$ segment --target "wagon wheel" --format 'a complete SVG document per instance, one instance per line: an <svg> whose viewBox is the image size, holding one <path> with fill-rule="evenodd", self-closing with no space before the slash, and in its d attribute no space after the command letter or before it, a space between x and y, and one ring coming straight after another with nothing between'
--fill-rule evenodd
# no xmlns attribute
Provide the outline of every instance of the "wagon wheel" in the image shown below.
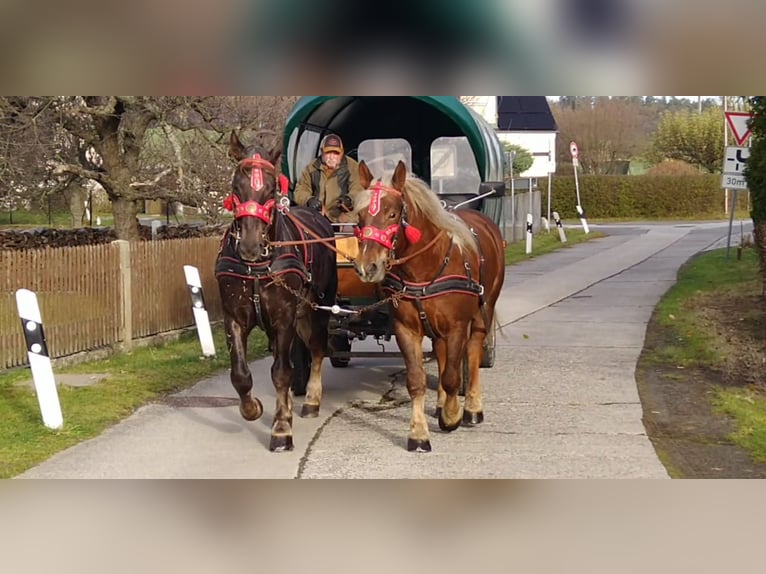
<svg viewBox="0 0 766 574"><path fill-rule="evenodd" d="M351 352L351 341L348 337L341 335L335 335L331 337L330 345L333 351L342 352ZM346 368L350 363L350 357L334 357L330 356L330 361L333 367L338 368Z"/></svg>
<svg viewBox="0 0 766 574"><path fill-rule="evenodd" d="M291 359L293 366L292 384L291 384L294 396L305 396L311 368L311 356L308 349L300 339L296 338L293 343L291 353Z"/></svg>
<svg viewBox="0 0 766 574"><path fill-rule="evenodd" d="M487 369L485 368L493 368L495 363L496 353L496 337L495 330L491 329L487 334L484 345L484 350L479 368Z"/></svg>

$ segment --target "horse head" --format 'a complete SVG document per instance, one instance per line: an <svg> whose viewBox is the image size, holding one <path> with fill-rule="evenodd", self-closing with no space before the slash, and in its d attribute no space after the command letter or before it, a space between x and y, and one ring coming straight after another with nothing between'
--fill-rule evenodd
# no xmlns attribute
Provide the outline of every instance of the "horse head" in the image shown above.
<svg viewBox="0 0 766 574"><path fill-rule="evenodd" d="M384 278L390 261L393 257L398 242L403 241L401 235L409 243L416 243L420 240L419 232L408 224L407 219L406 187L407 175L406 165L400 160L390 181L387 185L380 180L376 180L363 160L359 167L360 181L367 191L358 198L356 211L358 218L358 225L355 232L360 244L359 253L355 261L355 270L362 281L370 283L380 283Z"/></svg>
<svg viewBox="0 0 766 574"><path fill-rule="evenodd" d="M229 155L238 163L232 181L232 193L224 202L225 208L234 213L235 220L233 226L238 255L244 261L252 262L267 259L270 255L269 234L275 210L286 195L285 179L277 176L277 165L282 152L280 144L271 149L258 145L246 147L235 133L231 132ZM278 186L280 196L277 197Z"/></svg>

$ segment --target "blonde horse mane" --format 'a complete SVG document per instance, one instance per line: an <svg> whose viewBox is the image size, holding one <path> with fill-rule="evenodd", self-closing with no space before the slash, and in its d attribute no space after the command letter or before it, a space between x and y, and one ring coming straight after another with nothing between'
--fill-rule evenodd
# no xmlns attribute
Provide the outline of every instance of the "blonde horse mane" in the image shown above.
<svg viewBox="0 0 766 574"><path fill-rule="evenodd" d="M408 208L410 212L410 217L419 215L437 229L444 230L452 239L454 243L462 253L470 253L478 257L477 239L469 228L461 218L445 209L438 198L425 181L409 173L405 185L405 193L408 199ZM369 208L372 193L370 189L359 194L355 203L355 209L357 213ZM383 181L390 186L391 176L387 176Z"/></svg>

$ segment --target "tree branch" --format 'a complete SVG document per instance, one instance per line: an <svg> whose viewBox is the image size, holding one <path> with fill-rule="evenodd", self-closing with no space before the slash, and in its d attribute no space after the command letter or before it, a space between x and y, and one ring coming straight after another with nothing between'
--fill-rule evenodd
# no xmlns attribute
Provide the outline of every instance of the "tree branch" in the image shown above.
<svg viewBox="0 0 766 574"><path fill-rule="evenodd" d="M56 176L74 175L83 179L91 179L105 186L105 187L110 185L110 178L103 172L87 169L81 166L67 163L59 163L61 162L55 164L51 173Z"/></svg>
<svg viewBox="0 0 766 574"><path fill-rule="evenodd" d="M156 175L152 180L144 182L134 182L130 184L130 187L134 189L141 188L156 186L162 179L173 172L173 168L167 168Z"/></svg>

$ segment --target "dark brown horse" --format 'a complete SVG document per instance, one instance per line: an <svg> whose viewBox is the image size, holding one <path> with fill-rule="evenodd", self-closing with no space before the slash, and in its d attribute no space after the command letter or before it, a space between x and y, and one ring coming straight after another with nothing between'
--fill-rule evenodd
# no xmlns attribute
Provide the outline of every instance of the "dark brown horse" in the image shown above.
<svg viewBox="0 0 766 574"><path fill-rule="evenodd" d="M365 282L382 284L383 292L396 297L393 310L394 332L406 364L408 390L412 400L412 414L408 451L430 452L431 447L425 410L426 376L424 366L423 337L431 338L438 363L439 381L437 414L440 428L447 433L456 430L461 424L476 425L484 421L482 398L479 375L485 340L494 327L494 309L504 283L504 244L499 228L480 212L469 209L447 212L426 184L413 176L408 177L405 164L400 161L390 183L373 182L374 178L363 161L360 165L360 178L367 191L357 197L355 211L359 218L357 234L360 240L360 251L355 262L356 273ZM469 361L464 413L459 400L464 357Z"/></svg>
<svg viewBox="0 0 766 574"><path fill-rule="evenodd" d="M272 429L270 449L275 452L293 450L292 426L293 399L291 389L292 374L291 351L296 338L303 342L311 353L311 368L306 397L301 416L318 417L322 395L321 369L328 339L329 314L315 307L335 304L337 285L335 254L331 249L334 233L329 221L314 210L301 207L290 207L286 195L286 179L277 176L275 167L281 154L279 148L269 150L256 146L245 148L236 134L231 133L230 154L238 163L232 182L232 194L224 203L236 218L224 237L216 265L216 270L224 313L224 322L231 359L231 382L239 395L241 416L249 421L255 421L263 415L263 405L252 393L253 382L247 359L247 340L253 329L259 327L267 334L274 360L270 374L276 391L276 409ZM318 243L315 239L327 239L329 243Z"/></svg>

